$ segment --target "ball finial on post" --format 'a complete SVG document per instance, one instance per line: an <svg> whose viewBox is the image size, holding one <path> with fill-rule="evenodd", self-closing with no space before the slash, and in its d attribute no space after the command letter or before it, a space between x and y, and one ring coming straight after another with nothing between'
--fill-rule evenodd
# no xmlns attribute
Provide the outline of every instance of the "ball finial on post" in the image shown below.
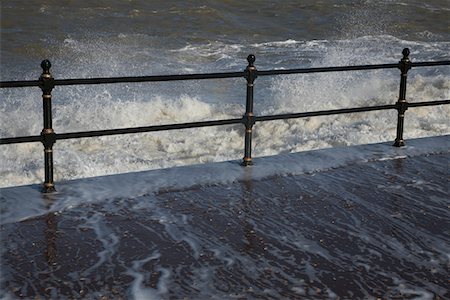
<svg viewBox="0 0 450 300"><path fill-rule="evenodd" d="M410 54L410 52L409 48L404 48L402 52L403 56L403 59L408 59L408 58Z"/></svg>
<svg viewBox="0 0 450 300"><path fill-rule="evenodd" d="M251 54L249 56L248 54L247 60L249 64L250 67L253 67L254 65L254 63L256 59L255 55Z"/></svg>
<svg viewBox="0 0 450 300"><path fill-rule="evenodd" d="M47 59L46 59L41 62L41 67L43 70L43 74L50 74L51 62Z"/></svg>

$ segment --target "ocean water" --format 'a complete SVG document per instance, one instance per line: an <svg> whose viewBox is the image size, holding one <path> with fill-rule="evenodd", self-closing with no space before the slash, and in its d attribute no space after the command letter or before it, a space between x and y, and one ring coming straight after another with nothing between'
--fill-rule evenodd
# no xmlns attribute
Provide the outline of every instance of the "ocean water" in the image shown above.
<svg viewBox="0 0 450 300"><path fill-rule="evenodd" d="M395 136L396 112L392 111L259 123L254 126L254 167L242 168L237 161L243 157L243 125L61 141L54 145L57 193L43 197L37 184L43 180L43 148L39 143L0 146L0 258L0 299L20 297L165 299L186 297L219 299L252 298L399 298L428 299L448 297L446 277L449 259L448 208L447 172L450 107L409 108L405 122L406 148L390 147ZM50 58L55 79L237 71L245 69L247 54L254 53L258 70L398 62L403 48L410 47L412 61L450 59L449 1L233 1L113 1L1 0L0 37L1 80L38 79L41 59ZM245 78L201 81L58 87L53 90L53 127L57 133L241 117L245 108ZM255 113L259 115L395 103L398 96L399 70L375 71L257 78L255 86ZM0 89L0 137L36 135L42 130L41 92L38 88ZM411 102L450 98L450 68L414 68L409 72L407 98ZM165 170L101 176L161 168Z"/></svg>
<svg viewBox="0 0 450 300"><path fill-rule="evenodd" d="M239 71L246 67L246 56L251 53L256 55L256 66L259 70L398 62L403 48L410 47L412 61L450 60L449 1L331 1L235 1L28 1L6 0L1 2L1 80L37 79L41 72L40 61L49 58L53 64L51 71L55 79ZM242 117L245 107L245 78L201 81L57 87L53 91L53 127L57 133ZM55 181L242 158L243 154L243 125L219 127L85 139L58 141L54 147ZM396 103L400 77L399 70L376 70L378 71L296 75L258 78L255 83L255 113L260 115ZM388 141L395 139L396 111L381 112L258 123L254 126L254 157L314 149ZM41 92L38 88L0 89L0 137L9 137L39 134L42 128ZM40 143L17 144L0 147L0 187L42 182L43 177L43 149ZM411 102L450 98L450 71L448 67L416 68L409 72L407 98ZM406 112L405 139L449 134L449 106L412 108Z"/></svg>

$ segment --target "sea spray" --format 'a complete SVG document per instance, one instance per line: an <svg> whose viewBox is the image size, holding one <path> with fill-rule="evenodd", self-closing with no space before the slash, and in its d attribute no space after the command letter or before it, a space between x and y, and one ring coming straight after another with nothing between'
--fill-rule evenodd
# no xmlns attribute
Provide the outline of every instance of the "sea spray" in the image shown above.
<svg viewBox="0 0 450 300"><path fill-rule="evenodd" d="M245 93L245 79L225 79L212 81L125 84L90 86L56 87L53 93L54 128L57 133L166 124L241 117L244 111ZM241 159L243 149L243 127L238 125L63 141L55 143L55 181L207 162ZM253 44L249 49L243 45L226 45L214 42L197 46L187 46L171 52L180 69L201 72L239 70L244 68L246 63L243 58L249 51L257 54L256 66L260 70L275 68L329 66L397 62L402 48L411 44L413 61L447 59L448 42L433 43L404 41L388 36L367 36L349 40L329 41L325 40L309 41L288 40ZM261 77L255 81L255 114L261 115L388 104L394 104L398 98L399 70L375 70L367 71ZM258 123L254 127L254 157L338 146L390 141L395 138L396 111L375 112ZM52 67L55 78L79 77L106 76L125 75L121 72L130 61L120 60L121 53L130 46L115 44L111 50L101 41L91 42L69 39L63 44L56 60L63 65ZM40 90L35 88L2 90L1 119L10 126L0 128L2 137L37 135L41 129ZM0 187L41 182L43 174L42 147L39 143L2 146L0 153L2 162ZM409 72L407 98L409 102L445 99L450 97L450 82L447 67L415 68ZM407 139L445 134L449 134L448 117L450 113L447 106L440 107L412 108L406 112L405 135ZM196 56L203 59L202 64L193 65L187 58ZM65 53L77 53L76 59L65 60ZM143 54L138 52L137 60L142 62L150 50ZM144 75L145 71L136 67L136 73L127 75ZM167 68L160 73L173 73L174 69ZM380 43L384 44L382 48L375 46ZM379 51L368 51L375 48Z"/></svg>

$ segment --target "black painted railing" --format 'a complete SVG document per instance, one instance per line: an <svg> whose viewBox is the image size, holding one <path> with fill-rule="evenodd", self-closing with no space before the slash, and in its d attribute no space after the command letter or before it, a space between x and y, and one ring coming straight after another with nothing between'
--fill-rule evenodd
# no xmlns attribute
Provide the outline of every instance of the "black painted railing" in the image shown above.
<svg viewBox="0 0 450 300"><path fill-rule="evenodd" d="M424 62L411 62L409 58L410 50L406 48L402 51L403 57L398 63L369 65L311 68L258 71L254 65L255 55L249 55L247 59L248 65L244 71L236 72L151 76L100 78L76 79L54 79L50 73L51 62L47 60L42 61L41 65L43 72L38 80L30 81L0 81L0 88L12 88L37 86L42 90L43 106L43 129L40 135L18 137L0 138L0 144L12 144L32 142L42 142L44 146L44 160L45 178L43 186L43 192L51 192L55 190L53 176L53 145L57 140L148 132L236 124L243 124L245 128L243 166L252 165L252 130L255 122L269 121L296 118L331 115L394 109L398 110L397 125L397 131L394 146L399 147L404 146L403 132L405 111L410 107L417 107L450 104L450 100L441 100L422 102L408 103L406 99L407 73L413 67L425 67L450 65L450 61ZM119 83L142 82L174 81L189 80L234 78L243 77L247 80L246 109L242 118L195 122L139 127L78 132L64 133L55 133L52 126L51 92L55 86L105 84ZM254 116L253 111L253 96L255 79L260 76L268 76L296 74L352 71L386 69L392 69L399 68L401 72L400 88L399 97L395 104L318 111L261 116Z"/></svg>

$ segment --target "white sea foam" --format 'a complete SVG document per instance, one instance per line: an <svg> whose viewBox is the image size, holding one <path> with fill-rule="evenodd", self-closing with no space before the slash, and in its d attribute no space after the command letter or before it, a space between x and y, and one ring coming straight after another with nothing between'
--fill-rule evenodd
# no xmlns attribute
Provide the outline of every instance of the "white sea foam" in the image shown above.
<svg viewBox="0 0 450 300"><path fill-rule="evenodd" d="M51 211L57 212L75 208L81 204L104 202L106 198L112 203L117 199L132 199L145 195L149 195L164 191L177 190L197 186L224 185L239 181L251 180L255 181L274 176L284 176L318 172L354 164L366 163L372 161L383 161L405 157L411 157L437 153L448 152L449 136L409 140L407 146L402 148L392 147L390 143L331 148L298 153L290 153L254 159L255 164L250 168L243 168L238 161L230 161L219 163L201 164L143 172L130 173L69 181L58 182L57 193L47 197L41 194L39 186L31 185L20 187L4 188L0 190L0 224L5 224L45 214ZM158 213L153 206L153 201L138 202L133 209L151 209L157 217L156 221L164 225L173 238L183 240L199 255L199 251L189 236L180 237L172 225L174 221L173 217ZM114 245L114 238L108 236L109 232L101 238L105 244ZM391 183L389 186L380 186L379 189L396 188ZM174 223L184 222L187 220L183 217ZM436 190L441 190L445 187L435 186ZM311 244L310 251L314 251L315 247ZM434 246L438 249L443 247L439 245Z"/></svg>
<svg viewBox="0 0 450 300"><path fill-rule="evenodd" d="M53 92L53 127L57 133L153 125L241 117L245 106L245 79L152 84L128 84L69 87L57 87ZM243 125L228 126L61 141L55 143L55 181L63 180L241 158L243 154ZM245 57L250 52L256 53L258 69L398 62L402 47L411 47L413 60L448 59L448 42L432 43L403 41L389 36L366 36L354 39L335 41L297 41L293 39L257 44L250 46L213 42L203 45L188 45L169 54L181 69L199 71L243 70L246 64ZM398 95L399 70L376 70L378 71L296 75L257 78L255 85L255 114L261 115L396 103ZM258 123L254 127L254 157L339 146L391 141L395 138L396 111L376 112ZM61 48L54 67L56 78L122 75L129 62L120 60L120 56L128 50L136 50L137 45L132 44L124 48L122 41L108 45L103 41L87 41L68 38ZM1 137L39 135L42 124L39 89L25 89L1 90L0 118L5 125L0 130ZM0 151L0 187L42 182L43 176L43 148L39 143L1 146ZM450 84L448 67L416 68L409 72L407 97L410 102L450 98ZM448 106L409 109L406 114L405 139L450 133L448 120L450 110ZM148 74L148 58L161 55L156 48L136 53L136 60L143 62L141 66L134 62L132 68L136 75ZM173 62L163 69L162 63L155 66L162 73L172 73ZM88 68L80 61L96 61L96 66ZM66 60L66 53L78 57Z"/></svg>

